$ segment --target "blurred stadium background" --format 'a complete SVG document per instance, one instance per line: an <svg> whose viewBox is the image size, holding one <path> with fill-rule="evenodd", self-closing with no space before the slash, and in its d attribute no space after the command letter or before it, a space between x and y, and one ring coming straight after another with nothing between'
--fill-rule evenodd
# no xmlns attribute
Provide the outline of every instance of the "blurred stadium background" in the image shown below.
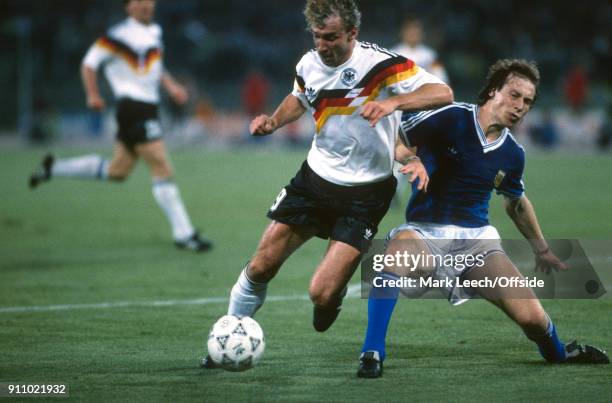
<svg viewBox="0 0 612 403"><path fill-rule="evenodd" d="M583 7L577 7L575 2L546 0L493 2L485 0L380 1L362 0L360 6L363 16L360 38L389 48L398 42L398 34L402 20L409 14L421 18L426 28L425 43L436 49L447 70L458 101L473 101L489 64L500 57L521 57L535 60L540 64L543 77L539 106L516 131L523 143L535 144L547 149L562 148L582 151L608 148L610 141L610 107L612 103L610 45L612 7L607 0L593 0ZM301 13L303 1L241 0L213 1L183 0L179 1L159 0L156 20L164 27L165 63L190 89L192 97L188 107L178 109L167 101L164 111L168 142L178 144L206 143L210 145L237 144L248 140L246 128L250 114L272 110L291 88L295 63L312 44ZM103 0L1 0L0 5L0 65L3 93L0 99L0 141L18 141L30 143L112 141L114 128L111 109L101 116L86 111L78 71L80 62L89 45L111 24L123 18L122 2ZM308 145L311 134L309 119L285 129L285 136L271 141L279 144Z"/></svg>

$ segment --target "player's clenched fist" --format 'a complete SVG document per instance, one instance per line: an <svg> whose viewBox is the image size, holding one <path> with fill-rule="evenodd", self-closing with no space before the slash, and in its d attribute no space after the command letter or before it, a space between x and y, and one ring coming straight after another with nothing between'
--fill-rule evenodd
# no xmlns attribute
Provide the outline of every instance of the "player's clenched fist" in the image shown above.
<svg viewBox="0 0 612 403"><path fill-rule="evenodd" d="M268 135L274 132L277 127L275 120L266 115L260 115L251 121L249 129L250 133L254 136L261 136Z"/></svg>
<svg viewBox="0 0 612 403"><path fill-rule="evenodd" d="M390 114L395 110L395 106L388 102L382 101L371 101L362 106L361 116L368 121L373 128L379 120L384 117Z"/></svg>
<svg viewBox="0 0 612 403"><path fill-rule="evenodd" d="M95 111L100 111L104 109L106 105L105 105L105 100L98 95L92 95L87 97L87 107Z"/></svg>

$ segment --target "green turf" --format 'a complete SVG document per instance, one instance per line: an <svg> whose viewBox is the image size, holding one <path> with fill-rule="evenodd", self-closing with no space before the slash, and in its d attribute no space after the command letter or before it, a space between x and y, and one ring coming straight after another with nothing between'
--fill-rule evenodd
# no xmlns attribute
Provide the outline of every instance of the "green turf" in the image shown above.
<svg viewBox="0 0 612 403"><path fill-rule="evenodd" d="M366 300L349 299L336 325L326 334L316 334L311 327L311 305L307 300L269 301L256 317L266 333L267 349L260 366L242 374L197 369L208 327L227 309L225 303L156 307L88 308L35 312L0 312L0 382L69 382L72 399L86 401L575 401L612 401L612 367L544 365L531 342L493 307L479 300L453 308L442 300L400 301L391 324L385 377L377 380L356 379L355 372L366 320ZM199 255L174 250L166 221L153 200L147 173L142 165L124 185L57 180L32 192L25 187L26 175L38 161L41 151L0 150L0 307L139 302L225 297L242 266L251 254L267 221L264 213L304 158L305 152L260 151L216 152L197 150L172 153L179 185L194 222L217 243L213 252ZM610 238L612 230L608 221L612 192L608 176L612 169L611 158L540 156L527 160L526 189L536 207L546 235L553 238ZM612 348L612 300L545 301L545 306L557 324L561 335ZM293 256L269 288L269 295L305 295L312 270L324 250L325 243L316 239ZM519 237L495 197L491 219L505 237ZM402 209L392 209L381 225L379 237L402 220ZM63 156L80 154L75 149L56 150Z"/></svg>

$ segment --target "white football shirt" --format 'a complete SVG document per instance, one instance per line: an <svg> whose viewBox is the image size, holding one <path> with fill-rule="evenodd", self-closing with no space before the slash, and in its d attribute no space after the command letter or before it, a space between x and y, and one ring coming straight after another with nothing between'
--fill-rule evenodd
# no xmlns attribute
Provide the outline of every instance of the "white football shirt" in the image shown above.
<svg viewBox="0 0 612 403"><path fill-rule="evenodd" d="M296 68L296 77L292 94L298 98L304 106L310 110L315 121L315 134L307 159L309 166L322 178L340 185L351 186L377 182L386 179L391 175L394 156L394 147L399 125L401 112L397 111L383 118L373 128L360 114L360 107L371 100L383 100L392 96L411 92L428 83L443 83L438 79L406 58L369 43L357 41L350 59L340 66L331 67L324 64L316 51L312 50L303 56Z"/></svg>
<svg viewBox="0 0 612 403"><path fill-rule="evenodd" d="M103 64L106 76L116 98L128 98L144 102L157 104L160 100L159 87L163 70L162 59L161 27L156 24L145 25L130 17L109 29L106 35L98 39L89 49L83 61L84 65L96 70Z"/></svg>

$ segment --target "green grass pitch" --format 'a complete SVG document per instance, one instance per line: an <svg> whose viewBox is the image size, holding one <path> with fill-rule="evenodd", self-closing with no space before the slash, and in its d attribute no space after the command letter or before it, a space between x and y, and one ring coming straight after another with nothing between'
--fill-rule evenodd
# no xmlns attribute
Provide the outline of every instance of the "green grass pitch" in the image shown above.
<svg viewBox="0 0 612 403"><path fill-rule="evenodd" d="M68 382L72 399L82 401L377 401L612 401L612 366L554 366L543 363L533 344L500 312L481 300L453 308L442 300L400 300L391 324L384 378L375 380L357 379L355 374L366 321L366 300L348 299L336 324L326 334L318 334L311 328L311 303L305 299L309 279L325 248L325 242L315 239L295 254L269 287L269 296L297 296L284 301L268 301L256 317L266 333L267 350L257 368L243 373L199 370L198 363L210 325L225 312L229 289L255 247L267 220L264 213L299 166L306 152L240 150L235 152L195 150L173 152L172 156L182 194L195 224L217 243L213 252L197 255L176 250L171 243L168 226L152 197L149 177L142 164L125 184L56 180L32 192L26 188L26 177L42 155L42 150L2 150L0 158L0 382ZM530 156L525 177L528 196L534 203L546 235L553 238L611 239L610 215L612 159L600 156ZM573 338L612 349L612 300L604 298L597 300L549 300L543 302L565 340ZM504 237L519 237L495 196L490 218ZM402 220L402 209L392 209L380 226L379 238ZM79 149L55 149L60 156L79 155ZM9 311L8 307L59 307L41 310ZM152 307L151 301L167 302Z"/></svg>

